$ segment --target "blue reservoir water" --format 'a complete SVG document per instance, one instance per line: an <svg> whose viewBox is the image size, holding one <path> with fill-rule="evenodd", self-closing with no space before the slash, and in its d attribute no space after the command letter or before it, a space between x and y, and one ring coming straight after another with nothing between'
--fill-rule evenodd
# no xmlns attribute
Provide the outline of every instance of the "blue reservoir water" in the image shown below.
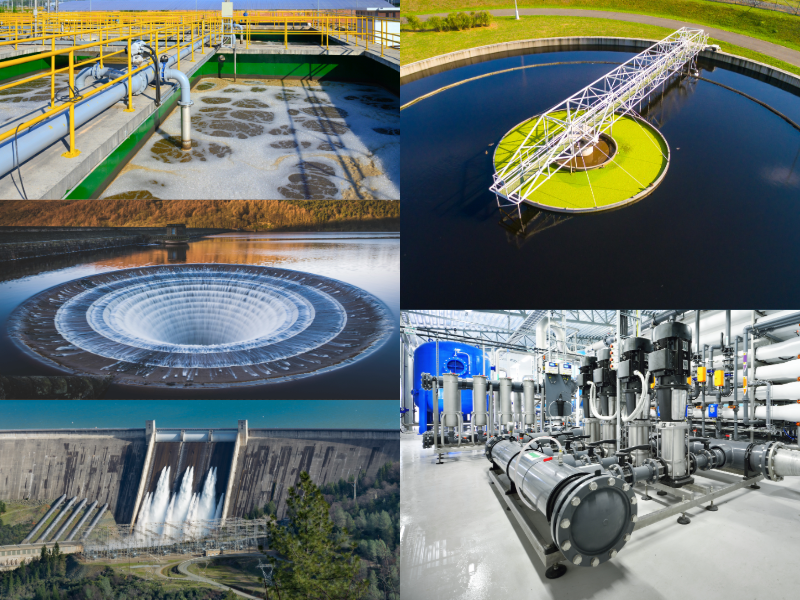
<svg viewBox="0 0 800 600"><path fill-rule="evenodd" d="M144 428L146 420L155 420L158 428L236 428L238 419L247 419L249 428L398 429L398 404L396 400L365 401L361 400L306 400L291 401L269 400L206 400L202 401L184 400L164 401L160 400L114 401L6 401L0 401L0 429L132 428Z"/></svg>

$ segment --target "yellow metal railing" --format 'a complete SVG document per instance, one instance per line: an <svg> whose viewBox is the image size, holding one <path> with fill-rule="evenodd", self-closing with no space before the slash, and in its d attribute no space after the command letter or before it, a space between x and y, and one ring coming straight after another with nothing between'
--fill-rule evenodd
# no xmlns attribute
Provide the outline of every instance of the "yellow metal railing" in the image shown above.
<svg viewBox="0 0 800 600"><path fill-rule="evenodd" d="M131 41L139 39L150 45L158 55L175 51L179 54L176 67L180 70L180 50L192 47L191 60L195 61L194 43L209 36L209 46L220 43L224 36L230 35L230 21L223 23L219 12L185 11L179 12L105 13L44 13L34 18L31 13L0 13L0 56L9 46L17 50L23 44L38 52L1 62L3 68L49 59L50 69L0 86L0 92L44 78L50 77L50 107L42 113L1 133L0 142L60 113L69 112L69 151L62 155L70 158L81 154L75 145L75 103L95 95L124 80L128 81L128 95L125 111L134 112L132 95L131 78L151 64L146 62L136 67L131 63ZM381 57L387 47L399 47L400 33L391 32L389 23L400 23L394 18L357 16L344 11L319 13L315 11L257 11L238 14L233 20L243 27L233 32L249 49L254 35L283 33L284 46L288 48L288 36L317 36L328 50L332 39L357 44L363 43L367 50L380 48ZM75 88L75 70L97 63L102 69L106 60L114 58L118 62L125 54L128 68L125 74L91 90L79 93ZM57 102L55 79L60 73L69 73L69 97ZM67 56L68 66L56 68L56 57ZM80 59L80 55L88 51L99 52L97 57Z"/></svg>
<svg viewBox="0 0 800 600"><path fill-rule="evenodd" d="M179 20L164 26L163 19L161 26L151 22L99 28L91 32L93 41L60 49L54 48L58 38L77 37L77 33L73 31L36 37L33 41L50 42L51 50L8 60L2 63L3 68L50 58L51 70L0 86L0 92L21 85L46 77L50 77L50 109L0 134L0 142L62 112L69 111L69 151L62 155L68 157L78 156L80 152L75 145L75 119L74 112L76 103L93 96L122 81L127 79L128 94L126 112L134 112L131 81L134 75L150 66L148 61L135 68L131 61L131 41L139 39L145 41L159 54L177 52L179 69L181 50L191 45L194 62L194 43L208 37L211 46L221 37L220 23L192 22L186 23ZM97 63L102 67L105 59L127 54L127 72L103 85L79 94L75 87L75 69ZM64 72L69 73L69 98L57 105L55 91L55 75ZM76 53L100 48L100 56L76 62ZM56 69L55 64L57 56L68 56L68 66ZM0 43L0 47L15 43L11 40ZM201 53L206 50L201 44Z"/></svg>
<svg viewBox="0 0 800 600"><path fill-rule="evenodd" d="M222 22L219 12L195 11L174 11L166 13L158 12L112 13L95 12L41 13L36 17L29 13L0 13L0 47L13 44L16 51L20 44L35 44L38 40L46 49L49 36L58 36L65 42L71 40L73 45L87 41L102 40L105 32L112 36L119 30L132 31L148 31L154 27L175 26L179 24L189 26L193 23L203 22L220 27ZM285 47L288 47L288 36L321 36L325 47L329 48L331 35L343 38L346 43L362 43L368 48L373 44L382 47L398 47L400 42L399 20L376 16L353 15L350 11L239 11L233 19L244 27L243 39L249 48L253 33L283 33Z"/></svg>

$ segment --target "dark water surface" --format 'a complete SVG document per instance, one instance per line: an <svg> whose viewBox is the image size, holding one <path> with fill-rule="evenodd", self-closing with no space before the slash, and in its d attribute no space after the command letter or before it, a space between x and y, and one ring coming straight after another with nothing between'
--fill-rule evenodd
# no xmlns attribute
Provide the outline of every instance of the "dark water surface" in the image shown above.
<svg viewBox="0 0 800 600"><path fill-rule="evenodd" d="M403 256L402 305L406 308L496 307L499 298L510 302L541 298L571 306L616 306L619 302L675 305L688 302L766 302L800 293L800 281L793 277L796 249L794 241L800 222L800 132L775 114L747 98L706 81L685 78L657 94L644 114L663 132L671 148L672 158L666 178L654 193L635 204L610 212L569 217L523 207L521 224L515 208L500 210L491 191L493 145L514 125L553 106L614 68L607 63L537 67L488 77L440 93L402 110ZM438 73L401 86L401 104L446 85L478 75L526 65L556 62L599 61L625 62L633 53L592 50L534 54L502 58ZM751 95L800 123L800 97L755 78L700 62L701 76Z"/></svg>
<svg viewBox="0 0 800 600"><path fill-rule="evenodd" d="M311 233L255 234L242 233L215 236L192 242L185 248L142 247L54 256L2 263L0 269L0 353L3 358L0 373L19 375L64 374L20 349L8 336L7 321L14 309L30 297L55 285L88 275L146 265L196 263L255 264L315 273L353 284L376 296L386 304L395 323L399 323L399 236L395 233ZM396 381L390 376L397 367L399 332L397 327L384 345L361 360L337 370L289 382L258 386L206 389L111 385L108 398L174 398L335 399L386 399L396 397Z"/></svg>

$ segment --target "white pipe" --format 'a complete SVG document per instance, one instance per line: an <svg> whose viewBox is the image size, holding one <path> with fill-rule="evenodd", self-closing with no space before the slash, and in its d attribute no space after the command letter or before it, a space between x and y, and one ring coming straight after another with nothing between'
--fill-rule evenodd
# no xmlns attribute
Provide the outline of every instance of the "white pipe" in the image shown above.
<svg viewBox="0 0 800 600"><path fill-rule="evenodd" d="M800 404L795 403L781 406L772 405L770 408L771 421L787 421L793 423L800 422ZM717 410L717 415L725 419L733 420L735 414L733 410L726 407L722 407ZM755 419L760 420L766 420L766 406L762 406L755 407ZM693 418L702 418L702 413L701 409L695 408L693 411ZM742 422L743 418L742 411L739 410L738 420ZM710 409L706 408L706 418L710 418Z"/></svg>
<svg viewBox="0 0 800 600"><path fill-rule="evenodd" d="M798 381L800 377L800 360L791 360L791 361L757 367L755 373L756 378L760 380L779 381Z"/></svg>
<svg viewBox="0 0 800 600"><path fill-rule="evenodd" d="M800 357L800 337L794 337L782 342L761 346L756 349L756 359L763 361L767 360Z"/></svg>
<svg viewBox="0 0 800 600"><path fill-rule="evenodd" d="M649 381L649 370L646 376L643 376L637 369L634 373L639 377L642 383L642 392L637 403L637 405L633 412L629 415L622 417L623 422L628 422L637 418L642 413L645 406L645 399L648 395L647 381Z"/></svg>
<svg viewBox="0 0 800 600"><path fill-rule="evenodd" d="M594 382L590 381L589 383L591 387L591 394L589 403L591 411L594 417L599 419L608 421L616 419L617 412L619 409L619 402L617 404L614 414L609 416L603 416L598 413L595 406L595 394L596 388Z"/></svg>

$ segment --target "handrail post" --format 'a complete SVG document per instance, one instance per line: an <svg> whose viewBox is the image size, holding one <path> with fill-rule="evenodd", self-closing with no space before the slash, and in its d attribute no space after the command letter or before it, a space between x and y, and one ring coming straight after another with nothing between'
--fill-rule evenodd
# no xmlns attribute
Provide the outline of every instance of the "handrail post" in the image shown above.
<svg viewBox="0 0 800 600"><path fill-rule="evenodd" d="M74 60L74 50L69 51L69 82L70 94L69 119L69 124L70 150L61 155L68 158L77 157L80 153L75 144L75 115Z"/></svg>
<svg viewBox="0 0 800 600"><path fill-rule="evenodd" d="M194 52L194 45L195 41L194 34L194 23L192 23L191 30L191 61L193 62L195 61Z"/></svg>
<svg viewBox="0 0 800 600"><path fill-rule="evenodd" d="M288 49L288 17L284 19L285 30L284 33L285 49Z"/></svg>
<svg viewBox="0 0 800 600"><path fill-rule="evenodd" d="M129 36L127 40L127 56L128 66L127 75L128 101L128 105L124 112L134 112L135 110L132 104L132 80L131 73L132 69L131 54L131 37Z"/></svg>
<svg viewBox="0 0 800 600"><path fill-rule="evenodd" d="M55 57L54 54L51 58L51 109L55 107ZM54 52L55 50L55 35L51 39L51 51Z"/></svg>
<svg viewBox="0 0 800 600"><path fill-rule="evenodd" d="M180 48L180 29L178 29L176 33L177 53L177 69L180 70L180 53L181 55ZM179 27L177 23L176 24L176 28L178 28Z"/></svg>

